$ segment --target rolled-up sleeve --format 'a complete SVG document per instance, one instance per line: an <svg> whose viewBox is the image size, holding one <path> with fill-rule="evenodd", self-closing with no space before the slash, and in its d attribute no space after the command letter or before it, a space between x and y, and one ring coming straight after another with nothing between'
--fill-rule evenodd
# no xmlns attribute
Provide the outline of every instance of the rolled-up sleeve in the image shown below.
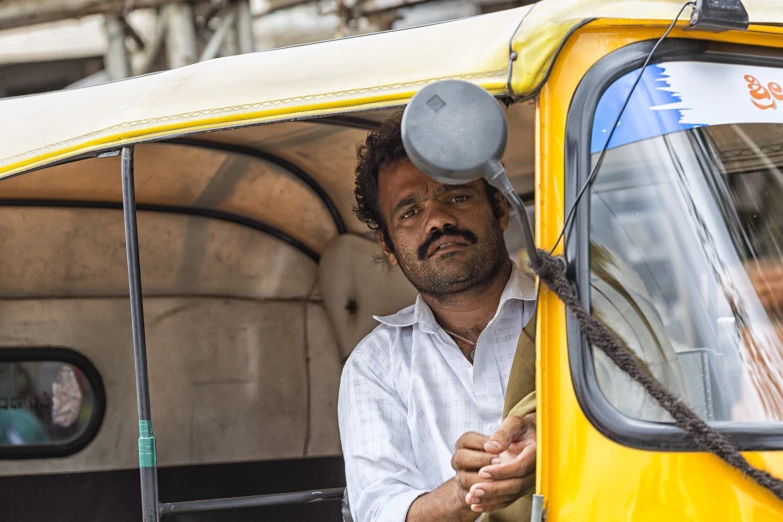
<svg viewBox="0 0 783 522"><path fill-rule="evenodd" d="M516 404L508 413L508 416L512 416L522 418L531 413L536 412L536 392L533 391Z"/></svg>
<svg viewBox="0 0 783 522"><path fill-rule="evenodd" d="M382 350L376 350L363 360L352 356L344 368L340 386L338 409L340 432L345 463L349 501L353 518L357 522L405 522L408 510L416 498L428 492L425 479L416 467L412 443L407 423L407 409L394 387L390 361L383 357Z"/></svg>

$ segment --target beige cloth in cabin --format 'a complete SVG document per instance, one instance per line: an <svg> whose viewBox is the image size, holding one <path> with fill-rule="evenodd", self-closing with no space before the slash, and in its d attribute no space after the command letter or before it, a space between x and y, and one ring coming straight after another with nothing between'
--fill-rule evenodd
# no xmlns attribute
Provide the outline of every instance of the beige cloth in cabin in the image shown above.
<svg viewBox="0 0 783 522"><path fill-rule="evenodd" d="M685 376L676 351L669 338L662 320L651 300L643 282L633 270L608 250L600 246L591 245L591 298L592 314L611 330L626 348L634 354L641 365L666 388L686 404L691 405ZM599 387L610 404L622 413L632 418L660 422L671 422L671 417L635 382L617 368L599 349L594 354L595 371ZM509 379L504 406L504 416L511 415L522 417L536 410L535 373L535 315L525 328L519 340ZM481 522L530 522L532 494L523 497L507 508L481 516ZM549 349L545 343L543 349Z"/></svg>
<svg viewBox="0 0 783 522"><path fill-rule="evenodd" d="M504 418L509 415L521 417L536 411L535 370L535 359L536 355L535 340L535 315L523 329L518 343L507 387L504 408ZM530 518L532 497L532 493L521 498L507 508L481 517L481 522L528 522Z"/></svg>

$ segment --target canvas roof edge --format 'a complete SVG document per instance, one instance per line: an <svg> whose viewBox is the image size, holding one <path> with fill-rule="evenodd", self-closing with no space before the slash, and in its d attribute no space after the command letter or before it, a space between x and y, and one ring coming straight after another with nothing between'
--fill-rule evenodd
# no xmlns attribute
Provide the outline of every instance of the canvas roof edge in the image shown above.
<svg viewBox="0 0 783 522"><path fill-rule="evenodd" d="M496 94L506 93L509 42L526 8L429 26L217 59L178 69L87 88L2 100L0 106L5 125L0 133L0 176L5 177L90 152L116 148L127 144L210 130L398 105L411 97L421 86L442 78L460 78L474 81Z"/></svg>
<svg viewBox="0 0 783 522"><path fill-rule="evenodd" d="M645 25L661 25L663 21L668 25L688 0L629 0L608 2L604 0L550 0L536 3L520 24L519 30L515 33L511 47L518 57L512 68L510 87L514 96L525 98L535 95L546 80L560 49L573 32L588 22L610 19ZM751 26L776 25L783 24L783 3L778 0L743 0L749 15ZM686 8L679 25L687 25L690 17L690 10Z"/></svg>
<svg viewBox="0 0 783 522"><path fill-rule="evenodd" d="M534 5L441 24L212 60L184 68L88 88L1 100L0 109L5 123L0 139L0 177L10 176L87 153L115 148L128 144L198 132L316 116L403 105L422 85L445 78L459 78L473 81L497 95L533 96L544 82L562 44L576 28L593 19L618 19L659 24L670 22L684 2L680 0L630 0L607 2L600 0L548 0ZM775 0L745 0L752 24L783 24L783 7ZM518 53L509 81L509 57L512 50Z"/></svg>

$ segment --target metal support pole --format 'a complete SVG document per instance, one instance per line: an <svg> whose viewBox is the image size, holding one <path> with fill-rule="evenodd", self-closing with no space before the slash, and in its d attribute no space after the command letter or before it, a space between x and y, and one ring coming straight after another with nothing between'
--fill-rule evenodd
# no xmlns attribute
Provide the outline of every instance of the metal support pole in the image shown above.
<svg viewBox="0 0 783 522"><path fill-rule="evenodd" d="M234 21L227 27L227 31L223 41L222 50L224 56L233 56L239 54L239 47L237 30L236 25L236 8L233 8L232 10Z"/></svg>
<svg viewBox="0 0 783 522"><path fill-rule="evenodd" d="M153 70L153 67L157 59L163 45L168 27L168 10L164 8L160 10L157 19L154 33L148 42L144 50L142 59L138 69L137 74L146 74Z"/></svg>
<svg viewBox="0 0 783 522"><path fill-rule="evenodd" d="M248 0L239 0L237 4L237 33L238 37L239 53L243 54L247 53L251 53L255 51L255 38L253 28L253 21Z"/></svg>
<svg viewBox="0 0 783 522"><path fill-rule="evenodd" d="M126 33L124 25L118 15L106 15L104 21L105 28L107 39L107 50L104 58L105 64L105 68L107 75L110 80L118 80L132 76L130 60L125 42Z"/></svg>
<svg viewBox="0 0 783 522"><path fill-rule="evenodd" d="M161 505L161 517L191 513L211 512L252 507L262 507L331 501L341 501L344 494L344 488L335 488L322 490L281 494L252 496L171 503L165 503Z"/></svg>
<svg viewBox="0 0 783 522"><path fill-rule="evenodd" d="M166 35L166 40L168 63L171 69L177 68L195 63L198 57L197 46L197 41L192 8L189 4L181 3L179 4L169 4L164 8L168 10L166 14L169 26Z"/></svg>
<svg viewBox="0 0 783 522"><path fill-rule="evenodd" d="M121 163L123 204L128 270L132 328L140 437L138 442L143 522L159 522L159 511L157 469L155 438L152 429L148 374L147 369L146 347L137 228L134 177L134 147L122 148Z"/></svg>
<svg viewBox="0 0 783 522"><path fill-rule="evenodd" d="M236 9L233 8L224 13L224 15L217 30L207 44L198 61L206 61L215 58L224 44L225 39L228 37L230 28L235 24L236 14Z"/></svg>

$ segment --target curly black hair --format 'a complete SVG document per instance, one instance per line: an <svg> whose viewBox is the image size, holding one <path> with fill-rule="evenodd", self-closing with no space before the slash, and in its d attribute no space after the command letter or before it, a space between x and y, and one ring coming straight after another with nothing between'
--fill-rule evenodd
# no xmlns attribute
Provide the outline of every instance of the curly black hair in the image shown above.
<svg viewBox="0 0 783 522"><path fill-rule="evenodd" d="M379 129L369 133L364 143L360 143L357 147L357 157L358 161L355 171L355 186L354 193L356 201L356 205L353 209L358 219L364 223L372 230L379 230L388 248L393 251L393 244L389 235L387 226L379 207L378 175L381 169L394 168L400 161L409 158L404 148L401 135L401 121L404 110L400 110L384 122ZM501 214L500 205L496 196L497 190L484 181L486 194L492 206L493 214L498 218Z"/></svg>
<svg viewBox="0 0 783 522"><path fill-rule="evenodd" d="M403 111L401 110L385 121L379 129L369 133L364 143L360 143L357 148L357 157L358 161L355 171L355 193L356 205L353 209L358 219L364 223L372 230L380 230L382 236L388 247L392 249L392 244L387 227L379 208L378 176L381 169L386 168L394 168L398 162L407 158L407 154L403 146L401 135L401 122Z"/></svg>

